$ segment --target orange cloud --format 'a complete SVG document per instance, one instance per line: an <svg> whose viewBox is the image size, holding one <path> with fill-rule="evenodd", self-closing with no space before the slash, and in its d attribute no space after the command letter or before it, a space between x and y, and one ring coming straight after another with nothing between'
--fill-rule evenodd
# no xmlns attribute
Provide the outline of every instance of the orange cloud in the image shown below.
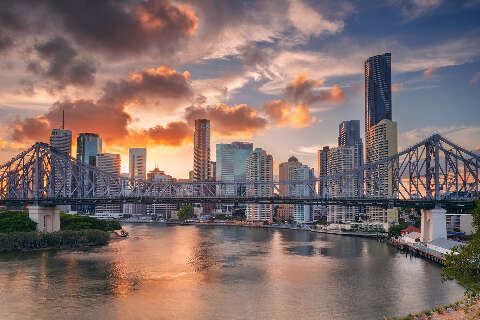
<svg viewBox="0 0 480 320"><path fill-rule="evenodd" d="M437 67L431 67L427 69L423 72L423 78L426 79L431 77L433 73L434 72L439 68Z"/></svg>
<svg viewBox="0 0 480 320"><path fill-rule="evenodd" d="M258 115L256 110L244 104L230 106L220 103L215 105L206 107L196 106L188 107L185 111L185 117L189 123L193 125L195 119L205 118L211 120L211 129L218 134L222 136L250 136L256 132L267 128L268 124L266 119Z"/></svg>
<svg viewBox="0 0 480 320"><path fill-rule="evenodd" d="M393 83L391 87L392 92L398 92L402 90L403 90L403 83Z"/></svg>
<svg viewBox="0 0 480 320"><path fill-rule="evenodd" d="M294 128L299 128L304 127L316 122L318 118L310 116L310 107L313 105L318 105L317 110L327 109L330 108L332 103L339 103L348 99L343 89L336 85L327 90L321 90L318 94L313 90L324 85L324 81L309 80L307 73L304 72L297 75L295 78L283 91L284 95L283 99L270 101L264 104L263 107L265 113L275 125L282 127L287 125Z"/></svg>

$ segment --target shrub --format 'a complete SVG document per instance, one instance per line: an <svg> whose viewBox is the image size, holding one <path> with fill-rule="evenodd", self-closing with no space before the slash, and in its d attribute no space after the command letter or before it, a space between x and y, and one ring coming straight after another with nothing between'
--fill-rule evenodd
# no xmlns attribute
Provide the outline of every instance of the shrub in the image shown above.
<svg viewBox="0 0 480 320"><path fill-rule="evenodd" d="M118 230L122 228L119 222L115 220L103 220L91 217L85 216L73 215L61 213L60 220L61 218L61 230L101 230L106 232L110 232L114 230Z"/></svg>
<svg viewBox="0 0 480 320"><path fill-rule="evenodd" d="M23 232L32 232L36 230L36 222L32 221L29 217L27 211L5 211L0 213L0 233Z"/></svg>
<svg viewBox="0 0 480 320"><path fill-rule="evenodd" d="M109 233L98 230L91 230L73 231L68 230L62 231L48 233L38 232L13 232L0 234L0 251L28 250L46 248L58 248L69 247L73 248L83 246L91 246L107 244L110 238Z"/></svg>

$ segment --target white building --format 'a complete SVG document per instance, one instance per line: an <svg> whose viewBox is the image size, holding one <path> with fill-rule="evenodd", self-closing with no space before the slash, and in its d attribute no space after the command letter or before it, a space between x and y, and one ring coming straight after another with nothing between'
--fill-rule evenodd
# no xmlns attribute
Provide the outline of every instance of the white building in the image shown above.
<svg viewBox="0 0 480 320"><path fill-rule="evenodd" d="M108 173L120 175L121 159L119 154L102 153L96 155L96 165L98 169ZM117 217L121 214L121 204L117 203L111 203L107 204L99 204L95 206L95 215ZM105 181L100 176L96 183L97 192L105 192L107 187ZM121 185L110 184L110 190L114 192L120 191Z"/></svg>
<svg viewBox="0 0 480 320"><path fill-rule="evenodd" d="M256 148L252 154L248 158L246 162L246 182L273 182L273 157L260 148ZM247 204L246 213L247 220L254 222L255 221L272 221L272 204ZM272 187L264 185L247 185L246 192L247 196L254 197L273 196L273 191Z"/></svg>
<svg viewBox="0 0 480 320"><path fill-rule="evenodd" d="M398 152L397 145L397 123L384 119L377 124L370 128L366 145L366 163L372 163L386 159L394 155ZM393 167L387 163L379 168L380 169L367 171L365 179L366 185L366 190L369 196L381 198L393 197L398 193L393 182L393 174L398 164ZM385 222L387 223L398 222L398 211L396 208L386 209L375 207L367 207L366 212L371 221Z"/></svg>
<svg viewBox="0 0 480 320"><path fill-rule="evenodd" d="M299 197L313 197L315 188L314 177L314 170L306 165L302 165L294 169L295 173L294 181L299 182L303 182L312 181L311 183L299 184L295 185L295 189L294 194ZM308 223L313 221L313 206L309 204L296 204L294 208L294 221L298 223Z"/></svg>
<svg viewBox="0 0 480 320"><path fill-rule="evenodd" d="M140 179L144 181L146 180L146 168L147 152L146 148L129 148L129 174L130 178L135 179Z"/></svg>
<svg viewBox="0 0 480 320"><path fill-rule="evenodd" d="M327 174L331 175L348 171L354 169L356 161L356 148L353 146L339 146L341 147L331 148L328 153L327 164ZM349 176L338 180L329 181L326 187L329 197L358 197L360 190L358 178ZM332 223L343 223L354 222L356 217L359 213L359 207L334 205L330 205L328 208L327 222Z"/></svg>
<svg viewBox="0 0 480 320"><path fill-rule="evenodd" d="M456 232L463 233L468 236L468 235L472 235L474 231L473 222L473 216L470 214L448 214L447 212L446 216L446 220L447 232Z"/></svg>
<svg viewBox="0 0 480 320"><path fill-rule="evenodd" d="M173 203L155 203L146 205L146 214L165 218L169 218L173 212L177 210L177 205ZM157 168L147 173L147 180L150 182L172 182L176 180L172 176L167 174L163 171L162 171ZM158 189L154 191L158 191Z"/></svg>

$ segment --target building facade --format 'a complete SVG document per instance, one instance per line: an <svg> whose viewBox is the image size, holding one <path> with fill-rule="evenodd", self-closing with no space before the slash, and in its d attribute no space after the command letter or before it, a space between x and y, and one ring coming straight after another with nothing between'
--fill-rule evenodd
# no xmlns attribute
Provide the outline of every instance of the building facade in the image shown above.
<svg viewBox="0 0 480 320"><path fill-rule="evenodd" d="M291 156L287 162L280 163L279 168L279 182L291 182L296 180L296 169L302 166L302 163L298 161L297 157ZM277 213L279 220L287 220L294 217L295 205L291 204L280 204ZM279 188L283 196L287 196L294 195L296 191L294 186L288 185L284 185L280 184Z"/></svg>
<svg viewBox="0 0 480 320"><path fill-rule="evenodd" d="M129 148L129 177L132 179L137 179L145 181L146 179L146 170L147 152L146 148Z"/></svg>
<svg viewBox="0 0 480 320"><path fill-rule="evenodd" d="M344 121L340 123L339 128L338 142L338 146L347 146L355 148L355 162L354 166L357 168L363 165L363 144L362 140L360 136L360 120L352 120L348 121Z"/></svg>
<svg viewBox="0 0 480 320"><path fill-rule="evenodd" d="M306 165L302 165L293 169L294 173L294 181L299 182L304 182L311 181L311 183L304 183L298 184L294 186L294 195L300 197L312 197L314 194L314 169L310 168ZM294 221L301 224L305 223L309 223L313 221L313 206L309 204L294 204Z"/></svg>
<svg viewBox="0 0 480 320"><path fill-rule="evenodd" d="M246 181L251 182L273 182L273 157L261 148L256 148L246 161ZM254 222L267 221L272 222L272 204L247 204L246 213L247 220ZM264 185L247 185L246 192L247 196L256 197L269 196L273 196L273 191L272 187Z"/></svg>
<svg viewBox="0 0 480 320"><path fill-rule="evenodd" d="M327 169L328 153L330 148L329 146L325 146L320 150L318 150L318 177L320 178L327 175ZM318 188L318 193L323 196L323 191L324 187L320 181Z"/></svg>
<svg viewBox="0 0 480 320"><path fill-rule="evenodd" d="M195 119L194 146L194 155L193 176L194 181L205 181L210 180L210 120L204 119Z"/></svg>
<svg viewBox="0 0 480 320"><path fill-rule="evenodd" d="M171 203L155 203L146 205L146 214L167 219L171 217L171 213L177 210L177 204ZM172 176L167 174L163 171L162 171L157 168L153 170L148 172L147 177L147 181L154 182L172 182L176 180ZM158 192L159 190L155 190Z"/></svg>
<svg viewBox="0 0 480 320"><path fill-rule="evenodd" d="M398 152L397 141L397 123L389 120L385 119L380 121L377 125L373 126L368 133L368 141L366 157L368 163L384 160L394 155ZM399 164L392 167L389 164L379 165L378 169L366 170L365 185L366 191L369 196L383 198L394 197L398 191L393 181L393 175ZM398 222L398 210L394 208L386 209L375 207L367 207L366 213L371 221L390 223Z"/></svg>
<svg viewBox="0 0 480 320"><path fill-rule="evenodd" d="M246 164L248 157L253 153L253 144L245 142L233 142L230 144L216 144L216 180L226 182L241 182L246 180ZM232 186L228 186L222 187L224 188L217 187L217 195L235 195L236 191L238 195L242 194L246 191L241 188L237 190Z"/></svg>
<svg viewBox="0 0 480 320"><path fill-rule="evenodd" d="M349 171L355 168L356 158L356 148L352 146L340 146L335 148L331 148L328 153L327 168L327 175ZM345 177L340 180L336 180L329 181L326 187L329 196L338 197L359 197L359 191L358 180L356 180L351 177ZM332 223L341 223L354 222L359 213L358 207L352 207L336 205L330 205L328 208L327 222Z"/></svg>
<svg viewBox="0 0 480 320"><path fill-rule="evenodd" d="M121 159L119 154L101 153L102 154L97 154L96 159L97 168L105 172L113 174L120 175ZM118 217L121 213L121 204L113 203L107 204L99 204L95 206L95 215ZM99 178L96 183L97 192L104 192L106 188L106 184L103 180ZM111 186L111 191L119 192L120 186ZM114 188L118 188L118 190L113 190Z"/></svg>
<svg viewBox="0 0 480 320"><path fill-rule="evenodd" d="M366 133L383 119L392 120L392 106L391 83L391 53L385 53L385 54L373 56L367 59L364 64L365 78L365 131Z"/></svg>
<svg viewBox="0 0 480 320"><path fill-rule="evenodd" d="M80 133L77 138L77 160L83 163L88 164L94 166L96 165L96 155L102 152L102 140L98 134L92 133Z"/></svg>
<svg viewBox="0 0 480 320"><path fill-rule="evenodd" d="M67 195L71 190L72 172L72 168L70 162L62 161L56 161L52 165L54 180L55 193L60 195L63 194ZM72 134L72 130L58 129L53 129L50 136L50 145L57 151L70 157L71 156ZM70 209L64 206L63 210L68 210Z"/></svg>

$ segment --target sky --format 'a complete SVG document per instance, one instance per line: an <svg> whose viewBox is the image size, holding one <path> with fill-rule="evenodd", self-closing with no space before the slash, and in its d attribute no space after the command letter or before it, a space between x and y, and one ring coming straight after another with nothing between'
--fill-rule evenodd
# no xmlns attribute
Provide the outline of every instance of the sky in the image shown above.
<svg viewBox="0 0 480 320"><path fill-rule="evenodd" d="M302 0L105 0L99 1L77 0L1 0L0 8L0 163L3 163L37 141L47 142L52 129L61 127L61 111L65 110L65 128L73 131L74 153L76 137L79 132L96 132L103 138L103 152L121 153L123 173L128 170L128 147L147 147L147 169L159 168L178 178L186 178L193 165L193 125L196 118L206 118L211 120L211 158L215 161L215 144L236 141L250 141L272 154L276 165L294 155L302 162L317 169L317 149L336 145L339 122L346 120L364 120L364 84L363 63L370 56L391 51L392 57L393 120L398 123L399 148L403 149L436 132L470 150L480 149L480 0L388 0L384 1Z"/></svg>

